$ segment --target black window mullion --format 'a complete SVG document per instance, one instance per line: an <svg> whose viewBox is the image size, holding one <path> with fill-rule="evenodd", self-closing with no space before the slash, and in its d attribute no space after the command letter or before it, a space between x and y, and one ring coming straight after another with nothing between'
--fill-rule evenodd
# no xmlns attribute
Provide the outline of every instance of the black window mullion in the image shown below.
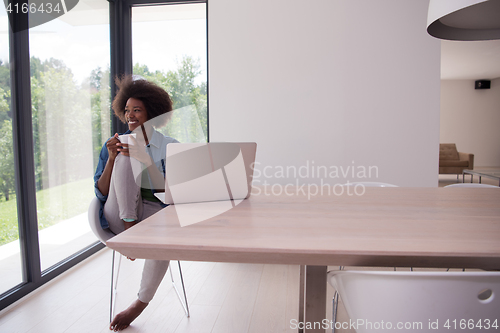
<svg viewBox="0 0 500 333"><path fill-rule="evenodd" d="M133 69L132 60L132 36L131 27L132 23L131 16L131 5L123 0L110 1L110 40L111 64L110 68L111 80L111 95L113 99L117 89L114 83L114 78L126 74L132 74ZM112 115L112 133L123 133L128 130L128 126L120 121L116 116Z"/></svg>
<svg viewBox="0 0 500 333"><path fill-rule="evenodd" d="M9 38L10 46L11 81L11 102L13 117L14 154L16 173L16 191L19 227L19 236L23 261L23 278L25 282L33 282L37 283L41 276L36 205L35 180L32 122L31 111L31 97L30 74L28 14L18 13L10 13L9 17L12 27Z"/></svg>
<svg viewBox="0 0 500 333"><path fill-rule="evenodd" d="M16 193L18 212L19 235L23 265L23 279L25 283L38 283L41 277L37 219L34 160L31 104L30 72L28 14L11 12L9 16L11 24L9 39L10 46L11 86L11 103L13 118L13 128L16 188Z"/></svg>

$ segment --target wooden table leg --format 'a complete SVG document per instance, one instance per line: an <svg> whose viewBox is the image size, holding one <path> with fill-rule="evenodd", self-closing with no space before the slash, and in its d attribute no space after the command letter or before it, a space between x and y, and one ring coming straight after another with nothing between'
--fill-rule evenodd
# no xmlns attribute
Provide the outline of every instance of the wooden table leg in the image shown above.
<svg viewBox="0 0 500 333"><path fill-rule="evenodd" d="M324 319L326 318L326 303L327 281L327 266L305 266L305 307L304 324L305 326L304 333L320 332L324 333L325 329L322 328Z"/></svg>

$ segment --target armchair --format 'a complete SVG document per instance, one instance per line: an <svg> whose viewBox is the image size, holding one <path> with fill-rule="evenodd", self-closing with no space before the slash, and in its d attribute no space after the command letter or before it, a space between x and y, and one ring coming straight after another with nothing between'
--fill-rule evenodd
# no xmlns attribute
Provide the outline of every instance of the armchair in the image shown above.
<svg viewBox="0 0 500 333"><path fill-rule="evenodd" d="M472 170L474 162L474 155L457 151L456 144L446 144L440 143L439 164L439 174L462 174L463 170Z"/></svg>

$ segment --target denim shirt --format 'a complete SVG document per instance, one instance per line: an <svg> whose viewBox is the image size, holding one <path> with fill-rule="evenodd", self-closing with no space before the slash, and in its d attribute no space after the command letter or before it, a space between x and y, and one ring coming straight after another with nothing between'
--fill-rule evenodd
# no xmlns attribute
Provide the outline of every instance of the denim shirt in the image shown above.
<svg viewBox="0 0 500 333"><path fill-rule="evenodd" d="M154 130L148 145L147 147L147 151L151 157L158 169L162 172L165 178L165 169L166 147L168 143L178 143L177 140L163 135L155 130ZM106 147L107 140L101 150L98 163L94 177L94 187L95 193L101 204L99 215L101 227L105 229L109 228L109 225L104 215L104 205L107 199L107 195L103 195L98 188L97 184L103 172L109 157L108 151ZM123 134L131 134L130 130ZM155 193L154 189L150 190Z"/></svg>

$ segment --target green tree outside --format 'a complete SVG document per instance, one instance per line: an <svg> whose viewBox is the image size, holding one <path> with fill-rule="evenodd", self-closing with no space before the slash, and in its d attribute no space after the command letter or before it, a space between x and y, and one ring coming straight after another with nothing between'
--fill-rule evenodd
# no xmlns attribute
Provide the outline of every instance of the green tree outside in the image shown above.
<svg viewBox="0 0 500 333"><path fill-rule="evenodd" d="M184 56L175 71L158 71L151 72L146 65L135 64L133 70L134 74L156 83L167 91L170 95L173 101L174 112L172 117L168 124L163 128L158 130L164 134L175 138L181 142L207 142L207 95L206 82L196 85L195 80L201 73L199 62L188 56Z"/></svg>
<svg viewBox="0 0 500 333"><path fill-rule="evenodd" d="M9 201L10 195L14 190L15 185L13 145L12 128L12 122L9 118L9 120L3 120L0 129L0 193L4 196L5 201Z"/></svg>
<svg viewBox="0 0 500 333"><path fill-rule="evenodd" d="M13 193L15 185L14 170L13 143L12 130L12 123L10 115L10 68L8 64L0 61L0 196L3 200L8 201Z"/></svg>

